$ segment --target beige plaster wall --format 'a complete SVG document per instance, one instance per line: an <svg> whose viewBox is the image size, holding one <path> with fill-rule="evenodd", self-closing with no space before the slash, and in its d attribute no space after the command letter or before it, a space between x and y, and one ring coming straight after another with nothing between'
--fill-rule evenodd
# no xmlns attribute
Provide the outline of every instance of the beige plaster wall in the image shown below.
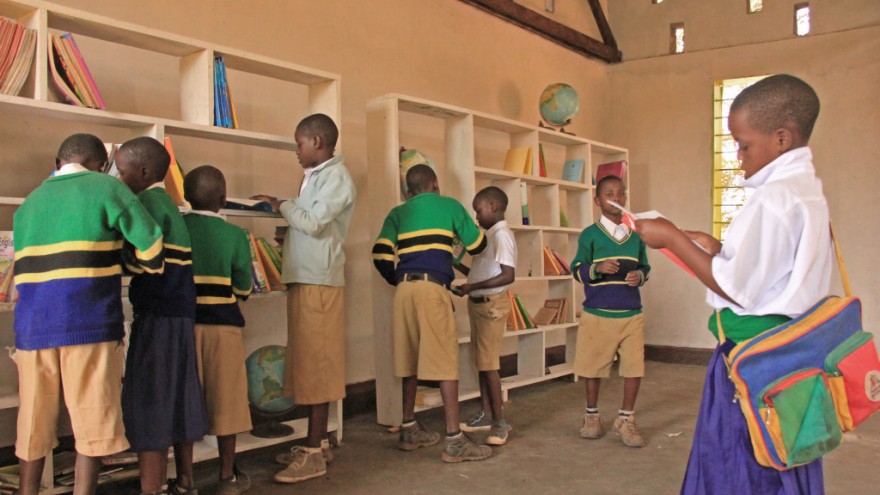
<svg viewBox="0 0 880 495"><path fill-rule="evenodd" d="M880 283L872 267L880 237L880 195L877 188L876 171L880 162L880 111L875 94L880 87L880 27L876 26L774 41L749 43L741 46L630 61L609 68L612 106L608 128L611 141L630 148L632 176L631 200L636 210L657 209L683 227L711 232L712 102L714 80L787 72L803 78L819 92L822 108L811 142L817 168L843 248L856 294L863 298L865 328L871 330L880 315ZM654 253L652 279L643 292L647 316L647 343L691 347L711 347L715 343L705 328L710 309L704 302L704 291L699 283ZM655 24L664 24L664 19L645 19L635 32L615 31L621 42L637 40ZM705 3L694 1L681 3L681 8ZM880 10L880 3L871 2L873 12ZM842 293L835 279L832 291ZM828 2L817 1L817 11Z"/></svg>
<svg viewBox="0 0 880 495"><path fill-rule="evenodd" d="M367 179L365 119L367 100L393 91L457 105L532 123L538 122L537 100L545 85L561 80L573 84L581 95L581 113L570 129L578 134L605 140L604 116L607 109L608 83L605 64L585 58L464 3L448 0L369 0L212 1L154 0L145 9L143 3L112 0L61 0L60 4L118 19L340 74L342 78L342 149L360 194L347 245L348 363L347 380L350 384L374 378L372 312L391 308L372 308L368 290L375 275L369 255L376 232L370 231L371 218L388 212L371 210ZM293 153L268 152L181 139L175 150L192 158L183 165L187 169L204 162L220 163L230 182L230 196L244 196L259 192L290 197L302 175ZM176 63L144 52L134 52L126 59L96 60L96 78L118 110L173 116L177 112ZM239 112L261 131L290 134L303 112L296 106L301 96L264 81L249 81L234 88ZM21 175L15 183L0 185L0 195L24 195L45 176L43 170L26 170L26 164L48 162L66 132L52 131L53 123L35 121L22 130L0 124L0 144L5 150L15 139L36 142L35 133L40 133L41 143L16 163ZM249 327L283 327L271 300L248 303ZM0 217L0 228L9 228L9 216Z"/></svg>

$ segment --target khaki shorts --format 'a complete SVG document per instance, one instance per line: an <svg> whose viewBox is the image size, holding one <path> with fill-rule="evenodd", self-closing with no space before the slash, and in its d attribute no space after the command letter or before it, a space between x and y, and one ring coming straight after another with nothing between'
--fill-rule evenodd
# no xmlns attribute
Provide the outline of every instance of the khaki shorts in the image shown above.
<svg viewBox="0 0 880 495"><path fill-rule="evenodd" d="M399 283L396 288L393 305L392 328L395 376L408 377L414 376L426 380L458 380L458 338L454 318L451 298L444 286L428 281L410 281Z"/></svg>
<svg viewBox="0 0 880 495"><path fill-rule="evenodd" d="M486 296L490 301L479 303L475 303L468 297L468 311L471 329L471 340L474 350L475 363L478 371L491 371L500 369L500 350L508 316L511 310L508 292L504 291L500 293Z"/></svg>
<svg viewBox="0 0 880 495"><path fill-rule="evenodd" d="M617 352L620 356L619 376L629 378L644 377L644 313L626 318L603 318L584 311L580 317L574 365L574 374L588 378L609 378L614 357Z"/></svg>
<svg viewBox="0 0 880 495"><path fill-rule="evenodd" d="M249 406L244 352L241 327L232 326L196 324L194 329L199 375L201 381L208 421L208 434L219 436L231 435L252 430L252 425Z"/></svg>
<svg viewBox="0 0 880 495"><path fill-rule="evenodd" d="M287 298L288 304L288 340L285 364L284 393L298 404L311 405L337 401L345 397L345 320L344 287L302 284L290 284Z"/></svg>
<svg viewBox="0 0 880 495"><path fill-rule="evenodd" d="M20 401L17 424L16 456L26 461L36 460L48 456L58 444L56 433L62 393L71 421L77 453L92 457L110 455L127 449L129 445L125 437L121 408L121 391L124 351L121 341L67 346L27 351L18 349L14 354L18 368Z"/></svg>

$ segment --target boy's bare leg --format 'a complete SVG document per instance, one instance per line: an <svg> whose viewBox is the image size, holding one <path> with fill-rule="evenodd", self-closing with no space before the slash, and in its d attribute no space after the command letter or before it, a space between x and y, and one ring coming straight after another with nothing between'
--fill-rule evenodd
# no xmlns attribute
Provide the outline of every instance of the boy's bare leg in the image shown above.
<svg viewBox="0 0 880 495"><path fill-rule="evenodd" d="M587 407L592 409L597 407L599 393L601 380L600 378L585 378L586 387L587 403Z"/></svg>
<svg viewBox="0 0 880 495"><path fill-rule="evenodd" d="M329 403L310 405L308 431L307 446L313 448L319 448L323 439L327 438L327 430L329 418Z"/></svg>
<svg viewBox="0 0 880 495"><path fill-rule="evenodd" d="M91 457L78 453L76 458L75 469L75 483L73 495L93 495L96 489L98 476L101 465L101 457Z"/></svg>
<svg viewBox="0 0 880 495"><path fill-rule="evenodd" d="M167 451L146 451L138 453L138 460L140 475L140 484L142 493L153 493L161 490L166 479L167 471Z"/></svg>
<svg viewBox="0 0 880 495"><path fill-rule="evenodd" d="M402 382L403 422L413 421L415 417L414 412L418 381L417 376L411 376L409 377L403 377Z"/></svg>
<svg viewBox="0 0 880 495"><path fill-rule="evenodd" d="M20 485L18 493L22 495L38 495L43 470L45 462L45 458L35 460L27 461L19 459L20 465L19 483Z"/></svg>
<svg viewBox="0 0 880 495"><path fill-rule="evenodd" d="M484 398L484 410L490 410L491 412L493 421L503 421L503 408L500 375L498 370L491 370L489 371L480 371L481 394ZM483 389L485 382L485 392Z"/></svg>
<svg viewBox="0 0 880 495"><path fill-rule="evenodd" d="M447 434L460 431L459 418L458 387L458 380L444 380L439 382L446 424L446 430Z"/></svg>
<svg viewBox="0 0 880 495"><path fill-rule="evenodd" d="M224 480L232 478L234 474L235 451L236 443L236 434L217 436L220 464L220 479Z"/></svg>
<svg viewBox="0 0 880 495"><path fill-rule="evenodd" d="M625 411L634 411L634 408L637 396L640 387L641 377L637 377L635 378L625 378L624 383L624 394L623 403L621 409Z"/></svg>
<svg viewBox="0 0 880 495"><path fill-rule="evenodd" d="M177 485L186 488L194 487L193 476L193 451L194 447L192 442L180 443L173 445L174 449Z"/></svg>

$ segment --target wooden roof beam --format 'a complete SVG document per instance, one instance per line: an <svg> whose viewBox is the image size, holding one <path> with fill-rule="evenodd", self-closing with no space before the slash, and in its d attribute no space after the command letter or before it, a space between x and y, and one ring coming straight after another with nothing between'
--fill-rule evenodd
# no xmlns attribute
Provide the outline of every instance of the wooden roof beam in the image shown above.
<svg viewBox="0 0 880 495"><path fill-rule="evenodd" d="M609 63L619 63L622 59L622 53L618 50L611 31L598 0L589 0L592 9L604 41L604 43L597 40L540 14L511 0L460 0L533 32L567 48L587 57L594 57Z"/></svg>

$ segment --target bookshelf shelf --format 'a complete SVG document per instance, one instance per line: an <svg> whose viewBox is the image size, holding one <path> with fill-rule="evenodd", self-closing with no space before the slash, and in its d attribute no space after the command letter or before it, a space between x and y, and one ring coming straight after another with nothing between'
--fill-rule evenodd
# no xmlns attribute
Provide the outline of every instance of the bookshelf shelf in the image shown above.
<svg viewBox="0 0 880 495"><path fill-rule="evenodd" d="M563 321L571 322L505 333L503 353L516 349L519 374L502 380L505 399L507 390L571 374L582 291L570 275L544 275L543 247L550 247L566 260L571 260L576 252L578 236L594 220L592 175L599 164L628 158L627 149L456 106L398 94L390 94L369 101L367 110L368 186L376 199L370 205L371 210L384 213L399 204L399 148L416 149L434 158L442 194L456 198L468 209L476 192L490 184L500 188L508 195L507 222L513 231L518 250L517 277L512 289L532 315L549 299L563 298L567 301ZM400 423L401 384L393 374L389 311L374 311L377 403L377 419L380 424ZM472 362L466 300L456 297L454 301L459 332L460 389L476 389L477 373ZM504 170L506 152L513 147L531 147L532 174ZM391 309L394 290L378 277L374 277L373 307ZM584 169L579 181L562 180L563 164L569 160L584 160ZM546 350L558 346L565 346L565 362L556 366L546 367ZM524 184L530 223L523 224L521 191ZM384 214L376 214L372 232L379 232ZM543 150L547 177L541 177L539 162ZM472 396L460 394L461 401ZM568 220L568 227L564 227L563 216Z"/></svg>
<svg viewBox="0 0 880 495"><path fill-rule="evenodd" d="M92 132L108 142L118 142L139 136L150 136L161 141L166 137L181 138L177 155L191 155L194 149L208 156L230 150L229 156L246 155L282 159L276 152L289 153L291 162L296 146L291 131L300 118L312 113L324 113L341 123L341 77L335 74L174 34L39 0L0 0L0 15L15 18L37 32L36 54L21 96L0 95L0 118L20 120L29 125L30 120L57 132ZM107 98L107 110L77 107L60 102L53 91L47 60L49 33L70 32L114 63L89 64L100 87L102 82L126 97ZM214 126L214 57L219 55L243 88L254 91L239 91L241 108L263 108L276 94L263 90L266 84L288 93L296 108L278 108L278 114L249 120L241 114L240 130ZM0 183L0 216L10 226L13 209L22 204L27 193L22 186L29 183L37 184L45 178L41 169L17 162L45 156L45 142L30 138L21 144L22 152L4 162L4 172L26 170L27 177ZM276 328L286 328L286 305L282 303L285 291L254 294L253 299L268 299L253 322L272 329L258 337L245 332L245 347L287 339ZM139 71L131 70L144 61L170 70L163 92L131 95L128 91L148 87L138 83ZM243 434L237 442L241 450L262 447L303 437L306 425L295 422L295 436L279 439L257 439ZM250 178L238 169L227 173L227 180L244 183L255 192L272 184L270 176L254 172ZM221 210L222 215L246 223L281 218L279 214L236 210ZM17 387L14 376L0 377L0 408L13 408L17 402L12 393ZM342 404L340 400L331 410L329 429L342 441ZM45 493L67 493L72 487L53 486L50 477L44 477ZM216 450L205 447L197 453L197 461L216 457ZM2 318L10 320L13 303L0 303ZM16 136L4 137L3 147L18 145ZM167 104L158 100L169 96L178 102ZM44 472L52 473L52 462L49 458ZM214 151L215 145L223 145L223 151Z"/></svg>

